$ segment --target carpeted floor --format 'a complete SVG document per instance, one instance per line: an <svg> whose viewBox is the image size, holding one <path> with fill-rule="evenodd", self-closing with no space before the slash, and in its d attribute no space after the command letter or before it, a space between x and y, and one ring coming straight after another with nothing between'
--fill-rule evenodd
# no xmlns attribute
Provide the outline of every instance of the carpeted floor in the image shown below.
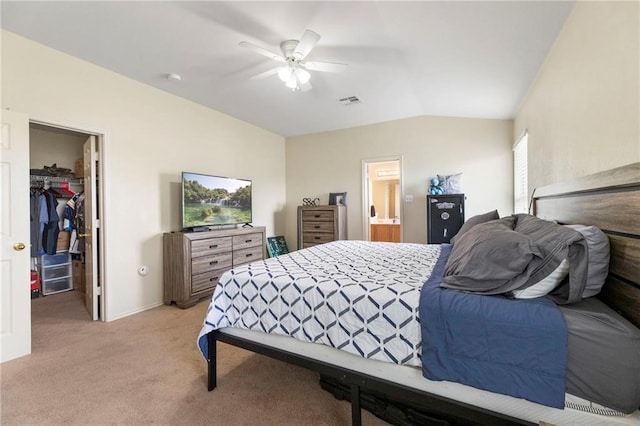
<svg viewBox="0 0 640 426"><path fill-rule="evenodd" d="M170 306L162 306L109 323L90 321L83 304L82 293L72 291L32 300L32 354L0 365L0 384L1 390L0 423L4 425L182 425L350 425L350 404L337 400L319 387L316 373L227 345L220 345L218 364L218 387L212 392L206 391L206 364L196 347L196 339L208 305L206 301L186 310ZM363 410L363 425L387 425L383 421Z"/></svg>

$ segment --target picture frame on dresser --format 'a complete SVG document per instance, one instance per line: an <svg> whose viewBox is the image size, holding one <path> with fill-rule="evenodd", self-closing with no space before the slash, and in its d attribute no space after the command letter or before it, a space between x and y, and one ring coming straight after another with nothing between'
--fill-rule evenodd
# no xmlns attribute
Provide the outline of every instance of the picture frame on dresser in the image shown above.
<svg viewBox="0 0 640 426"><path fill-rule="evenodd" d="M347 194L346 192L343 192L339 193L330 193L329 196L329 205L346 205L346 200Z"/></svg>

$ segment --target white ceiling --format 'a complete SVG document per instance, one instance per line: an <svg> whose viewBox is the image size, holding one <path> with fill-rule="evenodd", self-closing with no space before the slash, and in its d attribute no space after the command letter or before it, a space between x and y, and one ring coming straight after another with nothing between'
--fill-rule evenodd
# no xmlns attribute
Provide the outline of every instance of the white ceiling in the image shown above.
<svg viewBox="0 0 640 426"><path fill-rule="evenodd" d="M31 2L2 0L0 8L2 28L168 92L194 101L283 136L306 134L422 115L492 118L513 118L522 99L538 71L573 5L573 1L507 1L319 2L107 1ZM300 38L305 29L315 30L322 38L306 59L310 60L348 63L347 70L339 74L312 72L312 90L291 92L275 75L263 80L250 80L251 76L270 69L277 63L237 44L244 40L279 54L280 41ZM338 99L356 95L362 102L344 107ZM168 73L177 73L183 78L179 82L166 79Z"/></svg>

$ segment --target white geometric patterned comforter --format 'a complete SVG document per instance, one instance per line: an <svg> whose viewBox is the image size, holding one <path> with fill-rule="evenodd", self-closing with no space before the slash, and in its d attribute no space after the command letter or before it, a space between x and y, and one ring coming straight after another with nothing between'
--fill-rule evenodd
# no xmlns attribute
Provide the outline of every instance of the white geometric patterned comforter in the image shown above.
<svg viewBox="0 0 640 426"><path fill-rule="evenodd" d="M208 332L222 327L235 327L294 337L300 341L322 343L363 357L406 365L420 366L421 338L418 310L421 287L428 278L440 254L440 245L402 244L355 241L336 241L234 268L222 276L216 288L198 340L201 351Z"/></svg>

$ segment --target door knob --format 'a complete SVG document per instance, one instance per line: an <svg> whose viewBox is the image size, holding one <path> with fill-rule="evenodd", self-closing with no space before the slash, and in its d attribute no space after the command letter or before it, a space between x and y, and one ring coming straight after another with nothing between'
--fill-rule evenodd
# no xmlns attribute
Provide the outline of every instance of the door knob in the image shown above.
<svg viewBox="0 0 640 426"><path fill-rule="evenodd" d="M23 242L19 242L15 244L14 245L13 247L15 251L21 251L25 249L26 247L26 246Z"/></svg>

